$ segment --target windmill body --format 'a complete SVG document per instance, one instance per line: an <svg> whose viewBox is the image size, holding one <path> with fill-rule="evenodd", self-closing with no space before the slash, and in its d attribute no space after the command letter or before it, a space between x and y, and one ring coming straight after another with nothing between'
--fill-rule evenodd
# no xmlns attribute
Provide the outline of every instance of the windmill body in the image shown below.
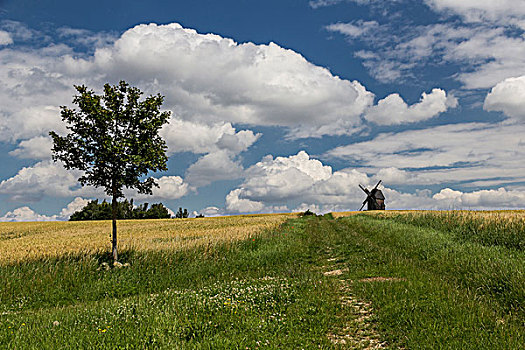
<svg viewBox="0 0 525 350"><path fill-rule="evenodd" d="M372 190L369 190L360 185L359 186L367 195L367 196L359 210L362 210L365 204L367 205L367 210L385 210L385 198L381 190L377 188L381 182L381 179Z"/></svg>

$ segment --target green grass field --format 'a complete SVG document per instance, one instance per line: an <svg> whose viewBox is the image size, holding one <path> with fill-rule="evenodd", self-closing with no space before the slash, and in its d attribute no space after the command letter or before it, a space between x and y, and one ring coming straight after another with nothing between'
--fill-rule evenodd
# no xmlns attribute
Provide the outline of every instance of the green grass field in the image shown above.
<svg viewBox="0 0 525 350"><path fill-rule="evenodd" d="M335 219L331 216L292 218L275 228L253 231L244 239L222 240L212 245L189 245L183 249L127 249L121 253L122 262L131 264L127 268L100 269L109 256L98 251L42 257L0 264L0 348L15 349L327 349L335 348L472 349L525 349L525 226L522 213L515 213L516 219L486 218L483 213L458 216L454 213L426 214L349 215ZM17 240L15 225L9 227L10 236L0 234L0 241Z"/></svg>

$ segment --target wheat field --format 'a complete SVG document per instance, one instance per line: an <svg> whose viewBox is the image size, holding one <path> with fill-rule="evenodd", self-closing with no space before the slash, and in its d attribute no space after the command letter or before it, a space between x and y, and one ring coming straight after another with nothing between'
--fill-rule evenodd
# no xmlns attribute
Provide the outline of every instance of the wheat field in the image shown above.
<svg viewBox="0 0 525 350"><path fill-rule="evenodd" d="M118 221L118 237L119 251L131 249L140 251L163 250L176 250L199 246L209 246L246 239L263 231L274 229L287 219L296 216L296 214L273 214L269 215L249 215L222 217L152 220L126 220ZM0 265L16 263L24 261L78 254L94 254L110 250L111 221L78 221L74 222L46 222L0 223Z"/></svg>
<svg viewBox="0 0 525 350"><path fill-rule="evenodd" d="M443 218L452 214L457 218L462 218L466 220L476 218L486 220L489 222L515 222L519 221L523 222L525 219L525 210L485 210L481 211L463 210L387 210L383 211L359 211L333 212L332 214L334 218L345 217L360 214L387 216L400 214L423 215L431 215L437 218Z"/></svg>

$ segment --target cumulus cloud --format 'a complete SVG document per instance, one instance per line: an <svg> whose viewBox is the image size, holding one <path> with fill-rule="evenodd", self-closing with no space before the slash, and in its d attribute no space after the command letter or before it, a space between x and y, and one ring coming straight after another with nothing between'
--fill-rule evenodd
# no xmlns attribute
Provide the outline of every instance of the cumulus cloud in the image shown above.
<svg viewBox="0 0 525 350"><path fill-rule="evenodd" d="M226 197L226 210L229 212L248 212L246 213L255 212L260 212L264 209L265 205L261 202L239 197L242 193L242 189L235 189L229 193Z"/></svg>
<svg viewBox="0 0 525 350"><path fill-rule="evenodd" d="M239 197L242 193L242 189L235 189L230 192L226 197L226 205L225 212L228 213L256 213L254 212L263 213L289 212L289 208L285 205L266 205L262 202Z"/></svg>
<svg viewBox="0 0 525 350"><path fill-rule="evenodd" d="M93 198L104 198L105 194L102 188L96 188L89 186L81 187L78 182L78 178L82 176L82 172L74 170L66 170L61 163L48 160L36 163L34 166L22 168L16 175L0 182L0 192L5 195L9 196L10 200L32 202L39 201L43 196L60 197L72 197L81 196ZM161 188L153 187L153 196L141 195L132 190L125 191L125 195L134 197L139 200L152 198L153 199L177 199L182 197L189 192L189 185L184 183L183 179L178 176L163 176L156 180Z"/></svg>
<svg viewBox="0 0 525 350"><path fill-rule="evenodd" d="M494 87L491 90L487 96L484 103L484 109L488 111L502 111L506 115L520 122L525 122L525 76L522 76L514 78L509 78L499 83Z"/></svg>
<svg viewBox="0 0 525 350"><path fill-rule="evenodd" d="M20 145L11 155L23 158L46 159L50 154L36 148L51 129L63 134L67 131L62 123L58 106L69 105L74 94L73 84L84 84L99 91L104 83L124 79L144 90L146 94L159 92L166 96L164 107L173 111L175 115L161 132L168 142L170 154L182 151L209 153L224 149L237 154L249 148L260 137L251 130L236 130L233 124L276 126L288 128L290 138L301 138L315 136L349 134L362 128L361 114L372 103L374 95L358 82L338 78L325 68L314 65L298 53L275 44L259 45L251 43L241 43L213 34L202 34L174 23L167 25L137 25L116 38L102 33L93 33L71 28L58 29L59 38L76 41L74 45L53 42L51 38L15 22L3 22L2 29L17 43L39 39L42 45L31 48L14 45L0 49L0 106L0 141ZM81 53L74 51L77 44L87 47ZM79 37L87 38L79 43Z"/></svg>
<svg viewBox="0 0 525 350"><path fill-rule="evenodd" d="M523 208L523 204L525 200L525 192L517 191L508 191L504 188L499 188L496 190L482 190L465 193L447 188L446 188L437 193L431 198L438 203L438 207L442 208L463 209L490 209L513 208Z"/></svg>
<svg viewBox="0 0 525 350"><path fill-rule="evenodd" d="M20 222L41 221L57 221L57 215L49 216L41 215L37 213L28 207L24 206L13 210L8 212L2 217L0 217L0 222Z"/></svg>
<svg viewBox="0 0 525 350"><path fill-rule="evenodd" d="M58 217L63 220L69 220L70 216L74 213L83 209L90 201L90 200L79 197L76 197L73 201L69 203L66 207L62 209Z"/></svg>
<svg viewBox="0 0 525 350"><path fill-rule="evenodd" d="M14 176L0 182L0 192L9 196L10 200L32 202L40 200L45 195L56 197L64 197L81 195L81 192L91 192L88 194L95 194L94 189L87 187L83 189L79 189L77 180L82 174L77 171L68 171L59 163L54 163L51 161L42 161L31 167L24 167Z"/></svg>
<svg viewBox="0 0 525 350"><path fill-rule="evenodd" d="M125 191L126 196L135 198L139 201L148 200L168 200L177 199L187 195L190 191L189 185L179 176L163 176L155 180L159 187L154 186L152 190L153 195L139 194L133 190Z"/></svg>
<svg viewBox="0 0 525 350"><path fill-rule="evenodd" d="M226 199L226 209L230 212L251 212L264 210L269 211L276 211L283 210L290 201L301 201L310 203L335 204L348 202L348 198L359 193L358 182L367 185L369 180L366 174L353 170L344 170L333 173L331 167L322 164L319 160L313 159L305 152L301 151L296 155L274 158L270 155L265 157L259 162L249 168L245 172L245 180L240 187L230 192ZM361 195L352 201L357 204Z"/></svg>
<svg viewBox="0 0 525 350"><path fill-rule="evenodd" d="M297 154L289 157L276 157L275 159L270 155L265 157L259 162L247 169L245 173L246 179L242 186L241 194L252 199L270 201L277 201L281 198L289 199L295 196L301 196L302 192L310 188L315 182L328 179L332 174L332 170L330 166L324 166L320 161L310 158L306 152L302 151Z"/></svg>
<svg viewBox="0 0 525 350"><path fill-rule="evenodd" d="M19 143L17 148L9 153L11 155L19 158L32 159L47 159L51 158L51 150L53 146L52 138L45 136L38 136L36 137L22 141Z"/></svg>
<svg viewBox="0 0 525 350"><path fill-rule="evenodd" d="M402 192L389 188L381 187L386 199L387 209L394 210L408 210L412 209L427 210L488 210L511 209L523 209L522 203L525 199L525 192L521 191L511 191L501 188L494 190L481 190L469 192L465 192L454 190L447 188L441 190L433 195L429 190L416 191L415 193L408 193ZM358 209L355 204L350 202L337 204L309 204L303 203L293 210L297 212L304 211L309 209L318 214L323 214L328 212L347 211L354 211Z"/></svg>
<svg viewBox="0 0 525 350"><path fill-rule="evenodd" d="M356 81L351 82L332 75L327 69L312 64L296 52L282 48L276 44L258 45L251 43L239 44L230 39L211 34L202 34L174 23L167 25L139 25L126 31L112 46L97 49L93 57L86 59L78 59L68 56L64 63L67 71L80 72L84 75L105 74L107 78L121 77L162 92L166 97L166 107L173 109L179 118L203 123L227 121L252 125L317 127L333 122L344 121L347 131L359 124L359 116L372 100L372 94Z"/></svg>
<svg viewBox="0 0 525 350"><path fill-rule="evenodd" d="M193 218L199 215L203 215L206 217L214 217L226 215L224 209L213 206L209 206L199 211L194 211L192 214Z"/></svg>
<svg viewBox="0 0 525 350"><path fill-rule="evenodd" d="M185 178L187 182L196 187L199 187L207 185L215 181L226 180L231 180L240 178L243 174L243 167L239 162L232 159L232 153L223 150L211 153L199 158L197 162L193 164L187 169Z"/></svg>
<svg viewBox="0 0 525 350"><path fill-rule="evenodd" d="M165 139L168 146L168 154L186 151L196 153L209 153L216 152L220 150L227 150L234 153L239 153L246 150L260 138L261 134L256 134L249 130L244 130L238 131L228 122L219 122L211 125L178 119L176 118L171 118L168 124L162 128L160 134Z"/></svg>
<svg viewBox="0 0 525 350"><path fill-rule="evenodd" d="M81 209L88 204L89 200L80 197L76 197L73 201L69 203L66 207L61 210L60 214L50 215L52 216L42 215L37 213L33 210L26 206L15 209L12 211L7 212L4 216L0 217L0 222L18 222L41 221L60 221L69 220L70 216L75 212Z"/></svg>
<svg viewBox="0 0 525 350"><path fill-rule="evenodd" d="M48 134L51 129L65 134L66 130L60 118L59 108L55 106L43 105L30 107L23 107L12 112L6 111L6 107L2 108L3 115L0 118L0 141L13 143L19 140L25 140L37 137L41 137ZM19 95L20 100L27 100L20 97ZM5 99L0 96L1 101Z"/></svg>
<svg viewBox="0 0 525 350"><path fill-rule="evenodd" d="M430 94L423 93L421 99L418 103L408 106L404 100L397 94L392 94L383 99L378 101L377 105L372 106L364 115L367 120L379 125L388 125L417 122L429 119L436 116L450 108L455 108L457 105L457 99L451 95L447 95L444 90L435 88Z"/></svg>

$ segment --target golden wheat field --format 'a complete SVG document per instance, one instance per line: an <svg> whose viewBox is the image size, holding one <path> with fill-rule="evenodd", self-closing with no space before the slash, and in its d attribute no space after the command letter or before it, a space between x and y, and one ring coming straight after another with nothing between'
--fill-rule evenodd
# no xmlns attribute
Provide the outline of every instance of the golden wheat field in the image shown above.
<svg viewBox="0 0 525 350"><path fill-rule="evenodd" d="M474 218L483 220L489 222L506 222L510 223L517 222L525 222L525 210L499 210L483 211L461 210L453 210L455 211L445 210L388 210L384 211L359 211L337 212L332 213L333 217L336 218L362 214L386 216L403 214L420 215L432 215L438 218L443 218L452 214L454 214L454 219L465 220L469 220Z"/></svg>
<svg viewBox="0 0 525 350"><path fill-rule="evenodd" d="M118 221L118 234L119 250L135 249L140 251L157 250L176 250L199 246L211 246L221 243L230 242L248 238L265 230L272 230L289 218L297 214L273 214L269 215L248 215L210 218L186 219L144 220L126 220ZM55 257L71 254L91 254L110 250L111 221L76 221L74 222L46 222L0 223L0 264L4 265L17 262L49 257Z"/></svg>

